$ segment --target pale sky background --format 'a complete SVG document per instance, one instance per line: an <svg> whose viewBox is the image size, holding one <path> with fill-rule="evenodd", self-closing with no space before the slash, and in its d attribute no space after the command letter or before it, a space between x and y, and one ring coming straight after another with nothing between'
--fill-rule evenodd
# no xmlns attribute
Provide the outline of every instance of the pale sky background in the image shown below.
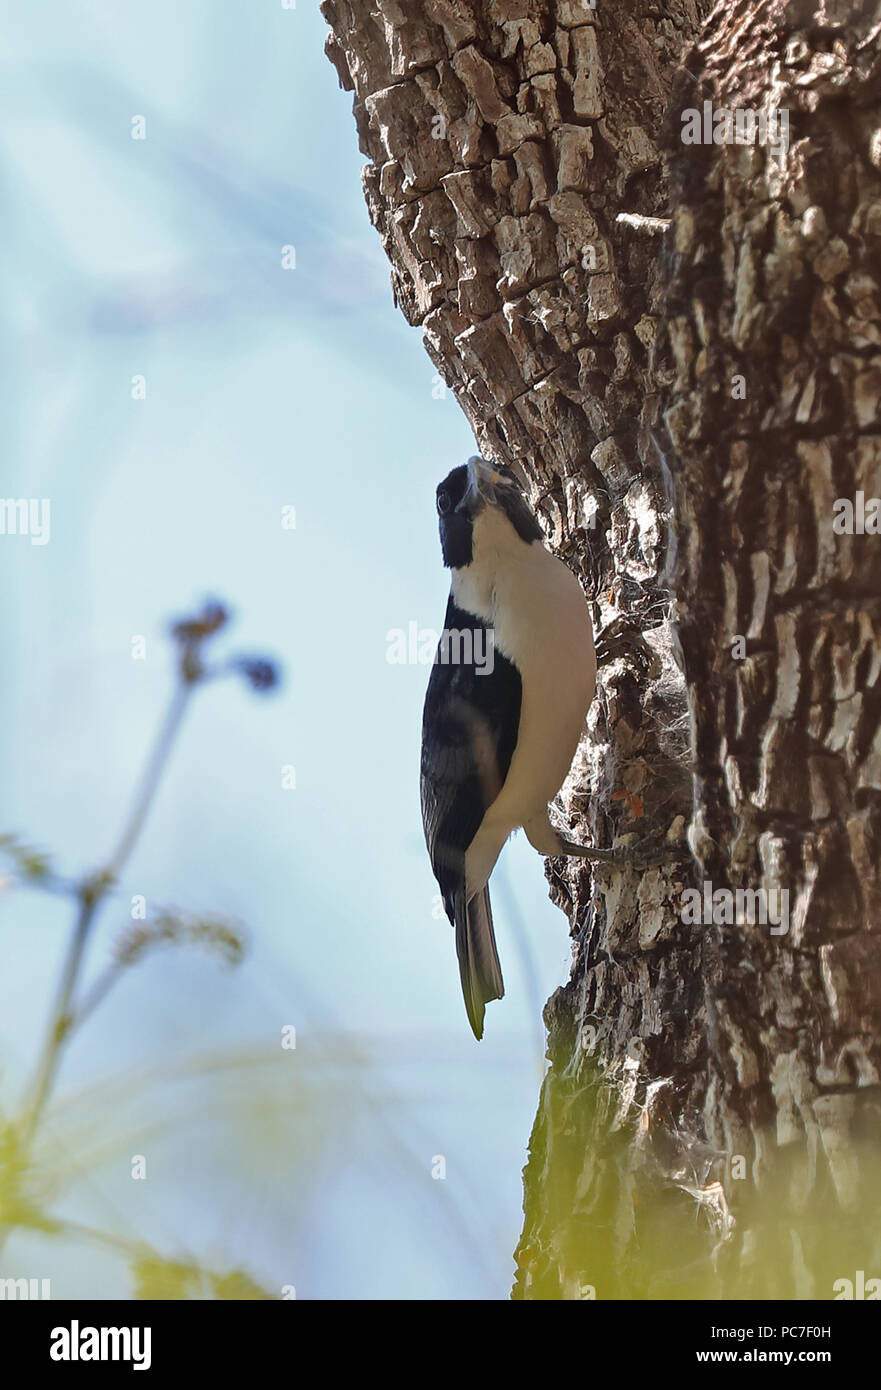
<svg viewBox="0 0 881 1390"><path fill-rule="evenodd" d="M136 893L152 904L236 916L249 927L249 957L236 972L193 949L159 952L132 970L69 1046L42 1155L58 1194L51 1211L179 1258L243 1270L273 1293L292 1283L299 1298L507 1298L521 1221L521 1175L543 1067L542 1003L568 973L567 922L548 902L542 862L522 841L506 848L493 891L507 999L488 1008L485 1041L473 1041L461 999L451 926L433 915L435 888L422 839L417 786L421 711L428 668L386 662L389 629L441 627L448 586L437 539L434 486L476 447L454 397L432 398L433 364L392 303L386 263L363 202L351 101L322 52L326 28L315 3L283 10L280 0L46 0L37 7L1 0L0 111L2 174L2 496L51 499L51 543L0 536L3 671L0 827L51 853L59 871L76 876L108 855L171 685L166 623L213 595L230 604L238 619L218 647L272 655L285 669L282 691L260 698L233 681L199 692L142 841L93 943L88 978L101 970ZM7 1113L22 1095L72 921L69 903L9 887L1 895L0 1101ZM17 1234L2 1255L2 1276L51 1278L53 1297L127 1298L132 1286L124 1258L101 1247ZM281 1028L297 1027L297 1050L281 1050ZM147 1181L131 1179L134 1154L147 1158ZM295 765L297 790L282 790L282 766ZM282 246L296 246L296 271L282 270ZM281 529L283 506L296 506L296 531ZM134 636L147 637L147 660L131 659ZM135 115L145 116L147 140L130 139ZM146 376L146 400L131 399L134 375ZM446 1159L446 1180L431 1179L434 1156Z"/></svg>

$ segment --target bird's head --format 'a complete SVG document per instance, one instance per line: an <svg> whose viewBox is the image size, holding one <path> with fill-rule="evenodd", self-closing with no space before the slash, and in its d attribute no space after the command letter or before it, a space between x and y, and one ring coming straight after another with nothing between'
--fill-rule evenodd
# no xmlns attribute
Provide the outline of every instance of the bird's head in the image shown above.
<svg viewBox="0 0 881 1390"><path fill-rule="evenodd" d="M437 488L436 501L444 565L455 570L471 564L473 558L474 522L486 507L495 507L504 513L517 533L526 544L543 540L543 532L524 498L514 474L507 466L491 463L478 456L472 456L466 464L453 469Z"/></svg>

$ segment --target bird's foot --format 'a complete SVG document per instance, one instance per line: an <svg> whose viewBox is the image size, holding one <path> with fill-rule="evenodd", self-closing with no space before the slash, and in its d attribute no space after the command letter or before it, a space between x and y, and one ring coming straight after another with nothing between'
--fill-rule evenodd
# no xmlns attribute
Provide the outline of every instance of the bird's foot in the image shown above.
<svg viewBox="0 0 881 1390"><path fill-rule="evenodd" d="M579 845L558 834L560 853L567 856L581 858L603 864L626 866L637 868L645 868L676 860L682 856L682 848L665 840L654 840L648 839L634 845L621 847L614 849L604 849Z"/></svg>

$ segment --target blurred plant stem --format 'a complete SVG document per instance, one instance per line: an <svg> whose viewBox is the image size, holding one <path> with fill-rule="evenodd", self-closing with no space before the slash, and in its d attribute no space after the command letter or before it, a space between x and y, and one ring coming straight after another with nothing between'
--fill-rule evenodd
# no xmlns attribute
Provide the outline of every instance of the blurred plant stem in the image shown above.
<svg viewBox="0 0 881 1390"><path fill-rule="evenodd" d="M110 966L80 1004L77 997L90 939L104 900L112 893L138 842L149 815L196 686L231 673L243 677L253 690L265 693L279 683L275 664L263 658L239 654L211 668L204 663L204 644L226 625L230 616L224 605L208 600L198 614L175 623L170 632L177 646L177 679L166 711L148 756L118 843L104 866L77 883L68 885L51 873L44 857L23 851L14 836L3 836L3 844L10 848L35 883L55 892L65 889L76 902L76 914L33 1078L26 1090L21 1115L13 1126L14 1166L20 1180L28 1171L34 1142L53 1091L64 1050L75 1026L94 1011L122 972L122 958ZM0 1252L15 1223L7 1221L0 1229ZM225 945L236 944L227 932Z"/></svg>
<svg viewBox="0 0 881 1390"><path fill-rule="evenodd" d="M144 826L182 724L183 717L193 693L194 683L185 681L176 686L145 767L129 817L119 841L105 868L91 875L78 889L79 906L35 1074L31 1084L20 1127L21 1158L26 1163L34 1135L54 1084L63 1048L75 1020L73 1003L91 934L102 902L129 860Z"/></svg>

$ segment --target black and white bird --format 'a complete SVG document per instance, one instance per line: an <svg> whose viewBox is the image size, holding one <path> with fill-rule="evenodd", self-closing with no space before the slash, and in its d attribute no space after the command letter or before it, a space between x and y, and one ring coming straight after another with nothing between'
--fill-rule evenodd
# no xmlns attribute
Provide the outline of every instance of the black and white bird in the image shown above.
<svg viewBox="0 0 881 1390"><path fill-rule="evenodd" d="M465 1005L475 1037L482 1038L486 1002L503 997L504 987L495 941L488 882L505 841L520 826L539 853L612 860L614 852L584 848L562 838L549 819L548 806L567 777L595 691L596 662L591 621L585 597L574 574L545 548L543 533L510 471L473 456L466 465L454 468L436 490L443 561L453 572L444 630L429 681L424 710L421 767L422 814L427 847L449 919L453 923Z"/></svg>

